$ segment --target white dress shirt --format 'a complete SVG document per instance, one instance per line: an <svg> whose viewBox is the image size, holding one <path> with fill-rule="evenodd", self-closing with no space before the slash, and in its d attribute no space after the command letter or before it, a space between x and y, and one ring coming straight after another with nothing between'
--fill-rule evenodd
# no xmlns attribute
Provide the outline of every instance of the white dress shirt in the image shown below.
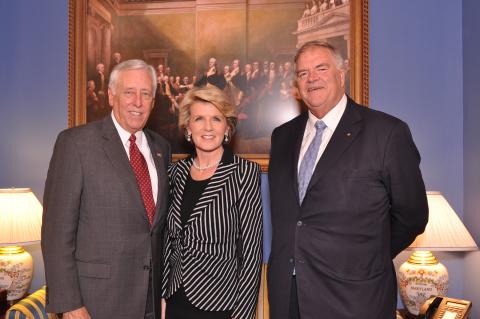
<svg viewBox="0 0 480 319"><path fill-rule="evenodd" d="M151 181L152 187L152 193L156 205L157 200L158 190L158 178L153 157L150 150L145 134L143 131L144 130L135 132L137 146L144 157L147 163L149 173ZM130 146L129 137L130 139L131 134L122 127L120 126L112 111L111 115L115 126L120 137L128 158L130 158L129 150Z"/></svg>
<svg viewBox="0 0 480 319"><path fill-rule="evenodd" d="M344 94L340 101L321 119L319 119L309 111L308 112L309 117L307 121L305 130L301 146L297 168L297 173L299 172L301 163L306 152L314 137L316 133L315 123L319 120L321 120L325 123L326 127L323 132L322 139L316 159L315 164L315 168L320 158L327 146L346 108L347 98L345 94ZM295 269L294 267L292 275L295 276L296 274Z"/></svg>
<svg viewBox="0 0 480 319"><path fill-rule="evenodd" d="M343 96L336 106L329 111L322 119L319 119L309 111L308 112L309 117L306 126L301 146L298 163L297 170L299 171L301 163L306 152L316 133L315 123L319 120L321 120L325 123L326 127L323 132L322 139L316 159L315 166L316 166L320 158L327 146L346 108L347 98L345 94Z"/></svg>

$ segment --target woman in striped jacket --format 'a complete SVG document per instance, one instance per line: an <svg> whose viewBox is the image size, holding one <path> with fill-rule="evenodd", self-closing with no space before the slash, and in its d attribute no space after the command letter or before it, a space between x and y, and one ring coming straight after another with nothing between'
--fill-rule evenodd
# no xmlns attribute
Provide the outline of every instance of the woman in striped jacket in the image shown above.
<svg viewBox="0 0 480 319"><path fill-rule="evenodd" d="M193 318L254 319L259 288L262 254L262 215L260 185L260 170L259 165L234 155L225 145L230 141L237 122L235 110L224 93L215 87L208 86L192 89L186 94L180 107L179 124L185 131L185 138L195 146L194 154L189 158L176 162L169 168L170 188L170 204L167 219L167 228L165 233L163 293L167 319L188 319Z"/></svg>

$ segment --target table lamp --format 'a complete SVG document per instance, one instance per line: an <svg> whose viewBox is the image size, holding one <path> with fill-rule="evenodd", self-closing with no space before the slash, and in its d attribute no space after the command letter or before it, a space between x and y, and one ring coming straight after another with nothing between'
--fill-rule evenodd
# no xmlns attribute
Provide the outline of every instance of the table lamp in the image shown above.
<svg viewBox="0 0 480 319"><path fill-rule="evenodd" d="M11 305L22 298L26 293L31 283L33 272L33 261L31 255L23 249L20 245L32 244L40 241L41 237L42 211L42 206L30 188L10 188L8 189L0 189L0 288L7 289L7 300Z"/></svg>
<svg viewBox="0 0 480 319"><path fill-rule="evenodd" d="M464 225L455 212L444 197L440 192L427 192L428 205L429 209L429 220L424 232L415 238L415 241L406 249L414 251L406 262L401 265L397 274L400 293L403 302L411 315L418 315L421 307L431 296L445 296L448 289L448 273L446 267L438 261L432 253L432 251L470 251L478 249L477 245Z"/></svg>

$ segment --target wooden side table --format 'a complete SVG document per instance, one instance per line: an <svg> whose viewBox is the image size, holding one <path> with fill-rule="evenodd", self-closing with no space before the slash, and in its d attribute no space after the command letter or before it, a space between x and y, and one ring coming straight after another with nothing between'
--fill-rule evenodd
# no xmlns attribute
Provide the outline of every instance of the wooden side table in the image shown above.
<svg viewBox="0 0 480 319"><path fill-rule="evenodd" d="M397 319L424 319L424 317L422 316L416 316L411 314L405 309L397 309Z"/></svg>

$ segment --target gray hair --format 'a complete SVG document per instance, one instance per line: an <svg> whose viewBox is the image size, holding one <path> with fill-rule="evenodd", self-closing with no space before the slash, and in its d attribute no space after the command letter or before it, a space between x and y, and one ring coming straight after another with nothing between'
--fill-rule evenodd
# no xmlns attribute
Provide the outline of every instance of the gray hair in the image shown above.
<svg viewBox="0 0 480 319"><path fill-rule="evenodd" d="M322 48L326 49L330 51L333 57L336 62L336 65L338 69L344 69L345 65L345 61L338 49L332 45L326 42L317 40L313 40L305 43L299 48L294 58L295 68L296 69L297 62L300 56L307 51L314 48Z"/></svg>
<svg viewBox="0 0 480 319"><path fill-rule="evenodd" d="M134 59L130 60L127 60L118 64L113 70L110 75L109 84L108 86L114 95L119 76L122 71L133 70L146 70L148 73L152 81L152 96L155 96L157 85L157 80L156 73L153 67L149 65L144 61L139 59Z"/></svg>

